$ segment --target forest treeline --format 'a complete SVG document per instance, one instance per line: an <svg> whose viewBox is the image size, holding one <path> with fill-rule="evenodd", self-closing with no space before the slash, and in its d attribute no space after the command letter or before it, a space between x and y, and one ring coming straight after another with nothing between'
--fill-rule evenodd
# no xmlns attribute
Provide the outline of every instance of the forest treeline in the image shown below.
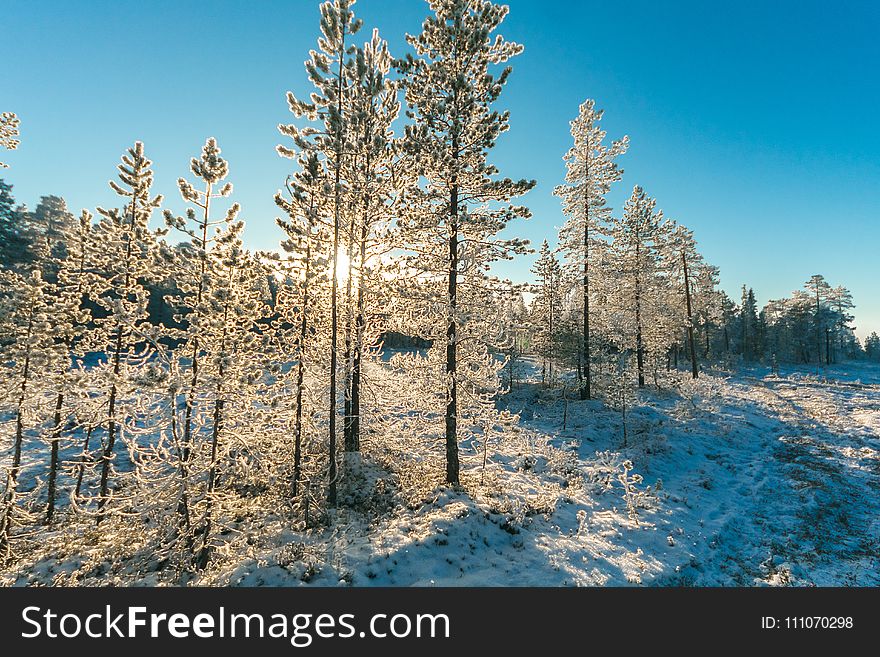
<svg viewBox="0 0 880 657"><path fill-rule="evenodd" d="M44 196L33 211L15 203L10 184L0 181L0 220L4 452L5 477L0 515L0 552L8 561L27 551L38 528L88 524L131 544L151 543L181 570L205 568L229 519L260 502L315 523L354 494L344 485L362 450L379 449L388 435L406 434L426 449L419 462L439 484L464 485L459 446L485 444L518 418L496 408L497 396L516 383L523 354L538 355L547 385L564 380L583 398L607 401L706 367L744 362L830 364L846 358L880 358L876 334L862 348L853 334L851 294L815 275L789 298L770 301L760 310L750 288L737 303L719 289L719 270L705 261L690 230L665 215L641 185L616 215L605 196L625 175L618 163L630 147L629 139L607 140L595 102L587 99L572 122L566 177L556 190L567 218L554 251L545 240L528 284L493 277L491 263L529 253L528 242L499 235L530 212L514 201L534 187L535 181L507 179L490 160L493 146L509 126L509 112L495 108L522 47L496 33L509 9L486 0L432 0L420 34L406 36L410 52L396 58L375 29L364 40L350 0L321 3L317 48L309 52L304 71L314 88L307 98L286 94L292 123L281 125L278 153L292 162L276 196L280 251L251 253L243 244L244 222L229 179L235 174L212 137L182 170L177 190L189 208L180 216L162 207L145 145L138 141L123 154L111 185L120 205L72 214L59 196ZM387 372L401 373L411 385L395 384Z"/></svg>

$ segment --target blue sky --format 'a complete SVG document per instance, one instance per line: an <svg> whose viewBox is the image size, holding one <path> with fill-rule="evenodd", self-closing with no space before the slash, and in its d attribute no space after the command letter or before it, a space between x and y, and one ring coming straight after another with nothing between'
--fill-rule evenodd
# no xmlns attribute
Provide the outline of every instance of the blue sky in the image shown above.
<svg viewBox="0 0 880 657"><path fill-rule="evenodd" d="M626 173L609 198L617 212L635 183L644 186L668 215L693 229L706 257L721 268L722 286L737 300L742 283L754 287L760 302L788 294L815 273L852 289L859 336L880 328L878 245L880 241L880 2L551 2L547 0L509 0L511 11L501 33L525 45L500 104L511 110L511 127L492 156L505 175L538 179L538 187L525 198L535 217L508 230L538 244L545 236L553 243L563 219L552 189L564 176L562 157L570 144L569 123L583 99L593 97L604 110L609 137L631 136L631 151L620 161ZM13 184L15 197L33 207L43 193L63 195L73 209L117 202L107 185L123 150L138 138L155 164L157 190L169 198L168 207L182 211L175 184L208 136L216 136L228 160L252 248L273 248L279 240L272 197L291 165L276 155L277 123L289 121L284 92L309 90L302 64L317 37L318 4L315 0L179 2L27 2L4 0L0 111L16 111L22 119L22 147L1 157L13 166L0 174ZM417 32L428 6L420 0L360 0L354 8L368 29L377 25L397 56L408 51L402 34ZM526 280L531 257L500 266L499 274Z"/></svg>

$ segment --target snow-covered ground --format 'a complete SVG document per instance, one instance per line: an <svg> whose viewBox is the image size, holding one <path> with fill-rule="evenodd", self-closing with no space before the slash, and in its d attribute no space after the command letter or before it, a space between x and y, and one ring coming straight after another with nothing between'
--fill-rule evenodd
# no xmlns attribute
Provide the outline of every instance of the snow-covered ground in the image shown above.
<svg viewBox="0 0 880 657"><path fill-rule="evenodd" d="M830 368L819 377L808 368L783 368L779 377L764 369L708 373L693 383L685 374L672 386L644 391L628 417L628 447L622 448L621 415L594 400L564 402L560 388L547 389L535 381L521 383L499 403L522 416L519 427L489 444L486 469L482 469L482 445L464 446L463 490L407 484L420 460L394 461L375 443L362 460L345 465L348 477L341 496L351 503L333 512L329 528L309 529L283 512L245 514L229 528L215 562L193 583L214 585L497 586L636 585L879 585L880 576L880 367L859 363ZM98 562L80 551L59 559L49 548L37 561L3 576L4 583L72 581L84 584L170 584L159 568ZM633 484L628 504L622 478L627 460L645 481Z"/></svg>

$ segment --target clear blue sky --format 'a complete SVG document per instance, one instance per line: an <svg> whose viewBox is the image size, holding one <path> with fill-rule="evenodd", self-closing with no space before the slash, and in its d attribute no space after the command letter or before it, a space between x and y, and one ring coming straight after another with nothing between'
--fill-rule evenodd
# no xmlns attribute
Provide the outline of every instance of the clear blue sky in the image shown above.
<svg viewBox="0 0 880 657"><path fill-rule="evenodd" d="M880 128L880 2L705 2L508 0L512 10L501 33L525 45L501 102L512 112L511 131L502 137L493 157L505 175L538 179L539 185L526 199L535 217L510 230L539 243L545 236L553 242L563 216L551 191L565 173L561 158L569 145L568 123L585 97L598 99L610 137L631 136L631 151L621 160L626 175L609 198L617 211L635 183L644 186L669 216L694 229L706 257L721 268L723 286L736 300L743 282L755 288L760 302L788 294L816 272L854 293L859 336L880 328ZM73 209L116 202L106 183L125 148L139 138L155 163L157 190L165 194L172 209L182 210L175 183L208 136L216 136L231 165L231 176L248 222L247 242L254 248L273 248L279 240L272 197L291 165L276 155L277 123L290 121L283 93L308 91L302 64L317 37L317 0L78 2L4 0L0 9L4 32L0 47L0 111L16 111L23 121L21 150L1 155L13 168L0 174L14 184L15 197L33 207L43 193L63 195ZM417 32L428 6L419 0L360 0L354 8L369 28L377 25L398 56L408 50L402 34ZM499 268L500 274L525 280L530 257Z"/></svg>

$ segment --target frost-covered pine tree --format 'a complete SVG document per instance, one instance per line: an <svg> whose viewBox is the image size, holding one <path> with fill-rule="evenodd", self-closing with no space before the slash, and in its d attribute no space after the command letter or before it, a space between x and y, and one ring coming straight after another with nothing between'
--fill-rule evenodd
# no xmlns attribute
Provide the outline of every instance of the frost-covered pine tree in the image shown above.
<svg viewBox="0 0 880 657"><path fill-rule="evenodd" d="M564 158L567 166L566 183L557 187L554 192L561 200L567 219L560 233L560 246L566 253L568 264L580 272L582 284L582 383L580 391L581 399L591 399L591 371L592 363L590 330L591 306L591 251L595 250L606 231L605 224L608 220L610 211L605 198L613 183L621 179L623 172L616 163L617 158L628 150L628 136L606 145L606 132L600 126L603 110L596 109L594 100L588 99L580 107L578 117L571 122L571 134L575 142Z"/></svg>
<svg viewBox="0 0 880 657"><path fill-rule="evenodd" d="M394 137L393 126L400 112L398 85L389 79L392 62L386 43L374 29L371 39L356 50L350 95L350 113L348 151L352 154L348 167L353 209L349 242L352 246L347 287L356 286L353 308L352 344L347 344L346 368L348 372L346 389L347 407L345 427L345 452L360 451L363 403L364 358L368 356L367 345L378 342L382 327L380 321L385 283L383 260L396 241L389 227L403 198L402 191L411 178L404 169L399 141Z"/></svg>
<svg viewBox="0 0 880 657"><path fill-rule="evenodd" d="M691 365L692 378L697 379L699 372L695 336L695 306L693 298L694 283L693 276L703 265L702 258L696 248L693 232L683 226L670 222L667 233L667 238L663 246L663 256L666 261L667 272L682 291L685 312L687 343Z"/></svg>
<svg viewBox="0 0 880 657"><path fill-rule="evenodd" d="M54 519L57 501L57 484L61 467L59 452L68 418L88 397L83 361L85 355L93 346L90 324L93 318L83 302L94 290L97 277L93 267L96 254L91 213L84 209L74 225L64 225L46 233L46 269L52 272L56 282L52 283L51 319L53 337L58 351L57 368L51 379L55 392L52 427L49 433L50 457L47 479L46 523L51 524ZM73 422L74 427L79 428L79 423Z"/></svg>
<svg viewBox="0 0 880 657"><path fill-rule="evenodd" d="M321 5L319 49L310 51L310 58L305 64L309 77L315 88L308 101L297 99L291 91L287 95L289 108L296 118L307 118L312 124L302 129L292 124L279 126L280 133L291 138L298 149L315 152L325 158L333 175L332 231L333 237L331 288L330 292L331 322L329 389L329 437L328 504L335 505L337 496L337 440L336 431L339 310L338 306L340 243L345 229L344 214L347 201L347 192L343 175L347 150L346 140L349 134L349 110L348 99L352 82L355 49L349 38L359 30L361 23L350 9L355 0L329 0ZM282 156L293 157L297 154L288 147L279 146L277 150Z"/></svg>
<svg viewBox="0 0 880 657"><path fill-rule="evenodd" d="M808 291L815 301L815 314L814 318L817 373L818 374L821 368L822 362L822 349L823 335L826 324L826 314L823 310L823 305L831 294L832 288L821 274L815 274L804 284L804 288Z"/></svg>
<svg viewBox="0 0 880 657"><path fill-rule="evenodd" d="M542 383L552 385L554 377L554 360L561 302L562 273L559 261L549 247L548 243L545 239L541 246L538 259L532 269L536 282L534 288L535 296L532 303L533 338L532 347L533 351L542 358Z"/></svg>
<svg viewBox="0 0 880 657"><path fill-rule="evenodd" d="M11 534L17 520L27 521L32 519L18 504L23 446L26 432L35 429L42 421L39 406L44 394L45 379L52 376L65 354L59 350L52 322L51 291L41 275L39 267L34 267L27 277L7 271L0 272L0 294L3 341L3 397L11 403L13 430L11 463L6 470L3 496L0 508L0 558L7 561L12 557Z"/></svg>
<svg viewBox="0 0 880 657"><path fill-rule="evenodd" d="M122 156L122 162L118 167L120 183L110 180L111 189L128 201L121 210L97 208L103 218L96 228L96 239L100 241L102 278L95 291L95 300L106 312L106 316L96 321L108 360L103 367L108 395L105 438L102 449L98 505L98 521L104 517L110 497L110 481L116 445L127 417L121 403L128 386L129 370L143 364L146 358L141 340L146 328L148 295L143 283L150 276L155 240L148 226L152 212L160 206L163 197L150 195L153 179L152 162L145 156L142 142L138 142Z"/></svg>
<svg viewBox="0 0 880 657"><path fill-rule="evenodd" d="M209 318L204 315L208 309L203 303L208 288L211 284L213 272L209 271L210 251L223 235L219 227L227 227L235 220L239 210L238 204L232 204L219 220L211 216L212 201L229 196L232 191L232 183L221 184L228 174L229 169L227 161L223 159L215 138L207 138L199 158L191 158L190 169L204 188L198 189L183 178L177 180L182 198L193 206L187 210L186 217L176 216L168 209L164 214L166 225L187 236L189 241L185 248L165 251L168 265L179 292L169 300L180 314L179 320L186 323L186 328L179 337L183 341L180 346L189 356L188 373L189 379L185 396L185 413L182 422L182 441L184 458L187 459L193 438L193 412L199 390L199 370L201 355L200 334Z"/></svg>
<svg viewBox="0 0 880 657"><path fill-rule="evenodd" d="M487 349L489 328L481 320L484 310L473 304L487 301L485 271L492 261L526 251L522 240L500 240L496 234L513 219L530 216L526 208L509 204L510 199L526 192L534 186L534 181L498 179L498 169L487 161L488 153L509 124L509 113L493 110L512 69L508 65L495 74L493 69L523 51L522 46L494 34L509 10L488 0L431 0L428 4L434 13L423 22L421 34L406 37L415 52L400 63L411 125L406 126L406 147L426 183L414 191L410 210L401 222L409 247L419 255L410 262L422 281L433 286L423 329L436 346L431 355L442 363L447 483L458 484L460 471L458 443L460 433L471 432L472 421L459 428L459 417L468 417L470 399L478 409L480 396L472 393L486 385L497 388L497 375Z"/></svg>
<svg viewBox="0 0 880 657"><path fill-rule="evenodd" d="M191 528L189 504L189 462L194 443L199 442L193 425L204 426L204 418L195 418L197 401L203 392L200 378L203 358L210 356L204 349L204 334L210 330L212 307L206 302L215 278L211 251L225 239L239 212L239 205L235 202L217 218L211 214L212 203L231 195L232 183L223 183L230 169L214 137L207 139L199 158L191 158L190 169L201 185L201 190L183 178L177 180L182 199L190 204L185 217L176 216L167 209L164 214L166 225L190 239L178 248L163 247L162 251L166 272L175 283L177 293L169 296L169 301L178 314L174 319L186 327L180 331L165 331L177 340L176 349L188 356L188 361L174 357L172 371L186 381L175 387L184 397L183 417L178 419L176 398L169 411L175 415L171 432L175 449L171 452L180 459L175 468L181 478L178 510L185 528Z"/></svg>
<svg viewBox="0 0 880 657"><path fill-rule="evenodd" d="M616 306L621 313L617 326L619 347L634 352L636 357L638 387L643 388L645 384L645 362L646 340L645 329L651 315L651 304L656 300L654 287L657 278L659 245L662 216L662 212L655 209L656 201L647 195L641 187L635 186L621 217L612 219L609 233L612 238L611 255L613 266L621 278L615 292Z"/></svg>
<svg viewBox="0 0 880 657"><path fill-rule="evenodd" d="M316 153L306 151L298 159L299 169L287 180L286 195L278 191L274 202L288 215L286 219L275 219L288 236L281 244L285 258L276 258L275 265L283 276L275 306L278 328L282 341L281 353L283 358L294 362L293 439L293 458L290 491L295 499L299 495L303 476L304 439L319 429L311 424L312 399L322 397L320 392L325 358L317 334L325 329L320 302L323 288L327 287L332 261L330 250L332 235L328 235L328 227L322 220L328 210L333 194L331 179Z"/></svg>
<svg viewBox="0 0 880 657"><path fill-rule="evenodd" d="M11 112L4 112L0 114L0 146L8 150L16 150L20 144L19 135L20 121L16 114ZM8 168L8 165L0 161L0 168Z"/></svg>
<svg viewBox="0 0 880 657"><path fill-rule="evenodd" d="M845 287L840 285L831 289L827 295L828 302L833 311L833 327L831 331L832 338L828 345L827 354L828 365L836 362L835 350L839 350L839 354L853 358L855 353L853 346L853 330L850 324L855 318L850 312L854 307L852 293Z"/></svg>
<svg viewBox="0 0 880 657"><path fill-rule="evenodd" d="M195 532L201 543L196 558L196 564L203 568L207 563L213 548L211 541L214 521L235 485L246 486L255 469L259 469L259 440L253 434L253 428L259 420L255 412L261 377L266 370L259 356L265 351L265 336L257 330L257 322L266 316L266 271L249 252L243 248L240 235L244 225L240 220L229 224L210 253L214 262L210 267L215 279L208 291L206 302L210 308L201 345L207 357L203 373L208 392L206 396L210 414L210 427L204 456L206 460L203 502L197 509L200 513L195 523Z"/></svg>

